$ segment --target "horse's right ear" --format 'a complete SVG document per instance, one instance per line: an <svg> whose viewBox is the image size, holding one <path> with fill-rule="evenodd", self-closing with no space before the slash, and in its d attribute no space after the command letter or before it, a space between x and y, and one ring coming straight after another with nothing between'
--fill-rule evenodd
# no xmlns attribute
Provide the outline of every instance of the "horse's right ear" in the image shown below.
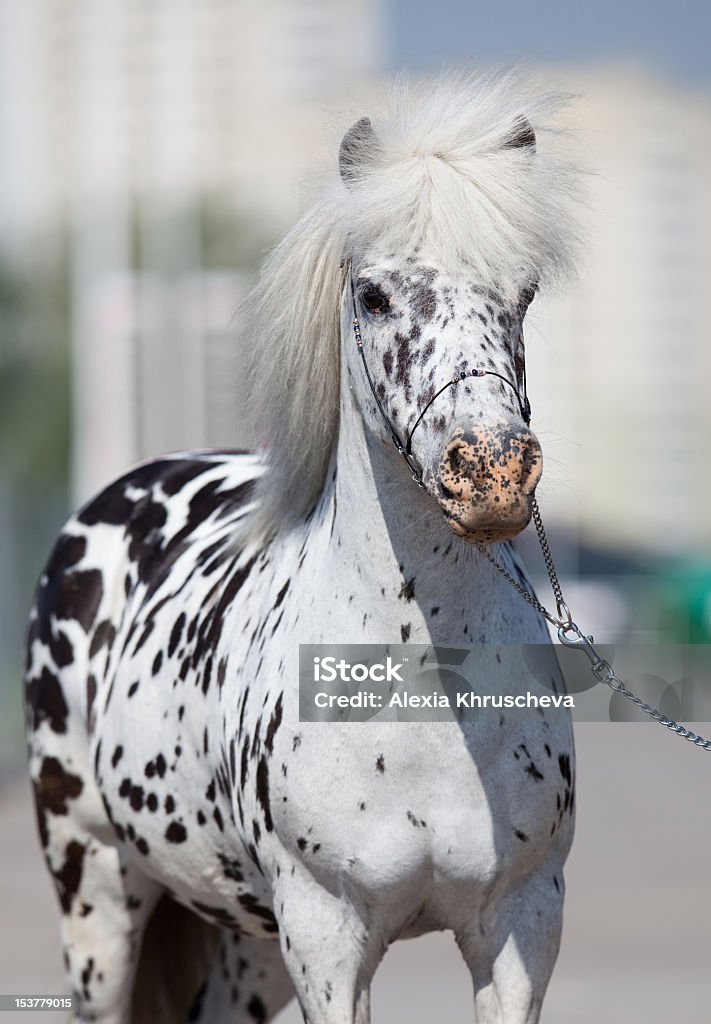
<svg viewBox="0 0 711 1024"><path fill-rule="evenodd" d="M353 124L342 140L339 151L339 163L340 173L346 185L353 183L365 170L372 163L379 148L379 142L368 117L363 117Z"/></svg>
<svg viewBox="0 0 711 1024"><path fill-rule="evenodd" d="M508 137L503 144L503 148L529 148L534 154L536 150L536 135L529 121L524 116L519 116L516 120Z"/></svg>

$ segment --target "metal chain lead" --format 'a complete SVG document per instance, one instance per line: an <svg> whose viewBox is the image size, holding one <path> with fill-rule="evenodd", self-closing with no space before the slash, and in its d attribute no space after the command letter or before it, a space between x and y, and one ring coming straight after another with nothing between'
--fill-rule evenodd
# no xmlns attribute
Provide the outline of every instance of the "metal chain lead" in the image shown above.
<svg viewBox="0 0 711 1024"><path fill-rule="evenodd" d="M571 613L563 597L562 590L555 567L537 501L533 497L532 506L532 516L542 551L551 586L555 596L558 615L563 622L568 623L572 621Z"/></svg>
<svg viewBox="0 0 711 1024"><path fill-rule="evenodd" d="M496 559L487 548L480 546L478 549L489 561L494 567L525 600L531 605L551 623L557 627L558 621L551 615L540 601L513 578L510 574Z"/></svg>
<svg viewBox="0 0 711 1024"><path fill-rule="evenodd" d="M559 641L569 648L582 651L589 658L591 671L597 681L606 685L629 701L641 711L670 731L703 750L711 751L711 739L706 739L656 709L635 695L618 676L608 661L603 658L593 645L593 637L584 635L572 618L569 608L564 599L538 506L534 498L532 516L542 551L549 579L556 601L558 618L551 614L542 603L511 575L496 559L486 547L480 546L479 550L516 591L549 622L556 627Z"/></svg>

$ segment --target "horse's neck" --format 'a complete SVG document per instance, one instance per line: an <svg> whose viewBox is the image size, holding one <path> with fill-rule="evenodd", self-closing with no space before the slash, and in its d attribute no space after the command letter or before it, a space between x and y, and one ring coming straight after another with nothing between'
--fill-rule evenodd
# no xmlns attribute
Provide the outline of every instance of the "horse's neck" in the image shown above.
<svg viewBox="0 0 711 1024"><path fill-rule="evenodd" d="M501 640L540 639L540 625L522 600L475 550L453 534L432 499L412 481L407 466L394 448L369 435L347 389L342 399L339 439L334 469L324 501L322 529L328 538L322 559L322 579L338 581L338 597L368 608L379 617L383 635L395 640L407 621L419 622L410 639L449 644Z"/></svg>

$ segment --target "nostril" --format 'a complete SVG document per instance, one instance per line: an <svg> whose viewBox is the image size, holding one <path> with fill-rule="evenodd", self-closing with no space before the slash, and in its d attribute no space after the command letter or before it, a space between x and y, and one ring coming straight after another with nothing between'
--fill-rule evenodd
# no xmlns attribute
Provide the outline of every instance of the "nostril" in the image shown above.
<svg viewBox="0 0 711 1024"><path fill-rule="evenodd" d="M454 472L460 472L466 468L466 461L459 445L454 445L449 451L447 456L450 468Z"/></svg>
<svg viewBox="0 0 711 1024"><path fill-rule="evenodd" d="M534 489L541 475L541 449L537 442L534 438L529 438L524 446L521 456L521 486L525 493Z"/></svg>

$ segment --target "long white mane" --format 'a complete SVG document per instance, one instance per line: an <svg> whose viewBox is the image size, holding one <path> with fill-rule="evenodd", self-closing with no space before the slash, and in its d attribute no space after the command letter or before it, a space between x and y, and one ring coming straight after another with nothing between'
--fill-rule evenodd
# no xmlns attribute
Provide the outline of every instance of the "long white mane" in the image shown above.
<svg viewBox="0 0 711 1024"><path fill-rule="evenodd" d="M576 228L570 211L577 184L573 167L554 152L559 131L552 122L567 97L543 91L518 70L501 73L444 75L423 89L399 79L389 92L387 110L381 115L368 110L376 141L363 155L362 171L347 185L335 174L316 201L268 257L244 309L252 351L250 416L261 430L268 450L268 469L260 481L259 507L253 525L261 531L286 527L307 513L321 493L338 433L340 374L340 297L343 284L342 257L359 251L409 254L420 245L443 266L466 268L470 279L488 283L526 279L549 283L571 268ZM536 147L511 144L522 124L535 130Z"/></svg>

